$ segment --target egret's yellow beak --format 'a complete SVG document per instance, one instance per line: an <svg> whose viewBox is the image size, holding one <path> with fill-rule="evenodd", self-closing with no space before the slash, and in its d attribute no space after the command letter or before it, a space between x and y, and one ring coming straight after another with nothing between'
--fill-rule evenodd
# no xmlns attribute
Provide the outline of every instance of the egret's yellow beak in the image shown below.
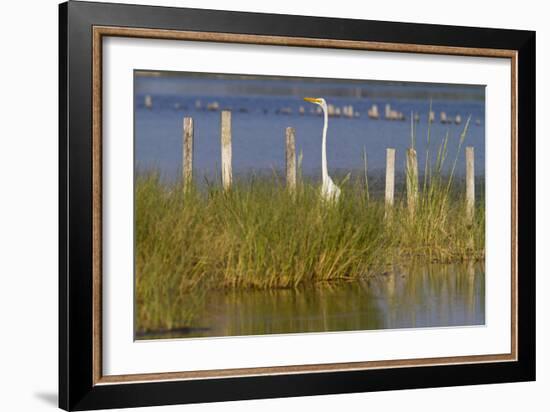
<svg viewBox="0 0 550 412"><path fill-rule="evenodd" d="M312 103L319 104L321 103L321 99L317 98L305 97L304 100L305 101Z"/></svg>

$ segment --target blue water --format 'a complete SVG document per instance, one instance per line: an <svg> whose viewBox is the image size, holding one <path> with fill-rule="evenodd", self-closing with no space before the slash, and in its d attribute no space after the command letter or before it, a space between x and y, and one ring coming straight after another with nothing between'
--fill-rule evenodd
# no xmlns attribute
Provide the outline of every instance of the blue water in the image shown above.
<svg viewBox="0 0 550 412"><path fill-rule="evenodd" d="M473 116L464 144L475 148L476 174L483 175L485 159L485 104L483 87L370 82L366 83L295 79L285 80L226 78L147 77L135 76L135 152L136 166L141 170L156 168L166 178L172 179L180 175L182 156L182 125L184 116L192 116L195 125L194 152L194 175L216 176L220 167L220 111L207 111L204 106L215 101L224 109L232 110L232 134L233 170L236 175L251 172L283 170L285 163L285 128L292 125L296 130L297 153L303 152L303 175L318 176L321 165L321 138L323 118L309 112L315 106L302 100L303 96L325 97L328 103L336 106L353 105L354 110L360 114L359 118L329 117L327 150L330 173L363 173L363 148L367 150L369 171L375 173L384 170L386 147L396 147L396 167L398 172L404 170L406 149L411 145L411 112L418 113L420 120L415 124L416 134L415 144L420 165L424 165L427 147L428 115L431 100L436 119L431 128L431 159L435 158L437 149L447 132L449 133L448 156L445 167L449 171L457 152L458 142L468 116ZM386 103L407 117L407 121L390 121L382 119ZM438 117L442 110L453 118L457 114L462 117L462 124L441 124ZM382 117L378 120L368 119L367 110L375 103ZM464 175L464 150L460 150L456 173ZM150 95L154 104L148 109L144 103L146 95ZM291 108L292 114L277 113L281 108ZM305 115L298 114L300 105L305 108ZM203 109L195 108L197 99L201 102Z"/></svg>

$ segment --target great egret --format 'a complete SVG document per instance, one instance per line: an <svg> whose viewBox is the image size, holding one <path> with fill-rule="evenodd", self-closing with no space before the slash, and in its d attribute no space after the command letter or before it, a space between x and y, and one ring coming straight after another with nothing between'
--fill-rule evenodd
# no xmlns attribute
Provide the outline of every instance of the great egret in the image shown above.
<svg viewBox="0 0 550 412"><path fill-rule="evenodd" d="M340 195L340 190L329 176L328 171L326 149L326 143L328 123L328 114L326 101L322 98L313 98L307 97L303 99L308 102L316 104L320 106L324 115L324 124L322 138L322 182L321 195L324 199L332 202L337 201Z"/></svg>

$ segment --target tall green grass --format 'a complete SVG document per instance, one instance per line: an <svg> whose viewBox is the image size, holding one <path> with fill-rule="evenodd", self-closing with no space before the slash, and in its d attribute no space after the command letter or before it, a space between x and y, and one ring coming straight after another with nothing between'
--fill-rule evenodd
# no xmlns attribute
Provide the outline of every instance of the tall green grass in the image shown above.
<svg viewBox="0 0 550 412"><path fill-rule="evenodd" d="M293 195L283 186L269 179L255 179L245 183L237 183L228 193L217 187L210 187L204 192L194 190L185 192L179 183L169 186L162 184L157 173L138 177L136 195L137 267L139 273L159 272L178 276L178 289L187 290L196 286L236 287L240 286L261 288L282 287L294 287L305 281L318 280L349 279L366 273L386 250L383 212L378 204L367 207L363 198L353 191L345 191L337 205L330 206L320 200L318 186L313 184L301 185Z"/></svg>
<svg viewBox="0 0 550 412"><path fill-rule="evenodd" d="M422 199L412 219L404 201L397 202L389 216L385 219L383 199L370 199L367 204L364 187L358 181L343 185L342 195L337 205L329 205L320 200L318 184L301 184L293 195L284 186L266 179L237 183L228 193L217 187L209 187L206 191L193 190L185 192L179 183L165 185L156 173L137 177L136 192L136 294L139 326L142 330L154 325L169 328L188 323L194 313L181 312L191 298L200 304L202 295L212 288L291 288L310 282L354 279L381 272L386 266L406 262L412 259L429 262L449 262L483 258L484 252L484 207L478 203L474 225L468 224L463 203L459 197L443 196L446 185L433 189L432 200Z"/></svg>
<svg viewBox="0 0 550 412"><path fill-rule="evenodd" d="M441 140L433 164L429 162L429 139L425 170L414 215L408 212L404 192L396 201L390 213L386 215L384 198L369 196L367 176L356 179L345 178L337 183L343 189L338 203L329 204L320 200L320 183L301 180L292 194L277 177L251 177L235 181L231 190L225 191L218 185L208 184L204 187L185 190L181 181L170 183L163 182L158 172L137 173L135 193L136 262L136 302L138 330L178 327L189 324L211 289L255 289L292 288L314 282L357 279L384 271L387 266L411 262L450 262L484 259L485 214L483 201L476 201L475 220L470 223L466 214L463 183L455 179L456 156L450 175L443 174L449 135ZM460 137L459 152L468 128L469 119Z"/></svg>

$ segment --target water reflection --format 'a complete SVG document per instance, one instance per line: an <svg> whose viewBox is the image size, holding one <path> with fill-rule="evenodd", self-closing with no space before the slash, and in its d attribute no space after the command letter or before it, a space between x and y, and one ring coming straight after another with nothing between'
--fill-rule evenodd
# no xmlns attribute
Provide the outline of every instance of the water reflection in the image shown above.
<svg viewBox="0 0 550 412"><path fill-rule="evenodd" d="M422 327L481 325L485 323L485 272L482 264L470 262L466 264L441 265L437 264L397 268L365 280L310 285L294 290L250 291L220 291L210 292L193 325L189 329L146 338L232 336L292 333Z"/></svg>

